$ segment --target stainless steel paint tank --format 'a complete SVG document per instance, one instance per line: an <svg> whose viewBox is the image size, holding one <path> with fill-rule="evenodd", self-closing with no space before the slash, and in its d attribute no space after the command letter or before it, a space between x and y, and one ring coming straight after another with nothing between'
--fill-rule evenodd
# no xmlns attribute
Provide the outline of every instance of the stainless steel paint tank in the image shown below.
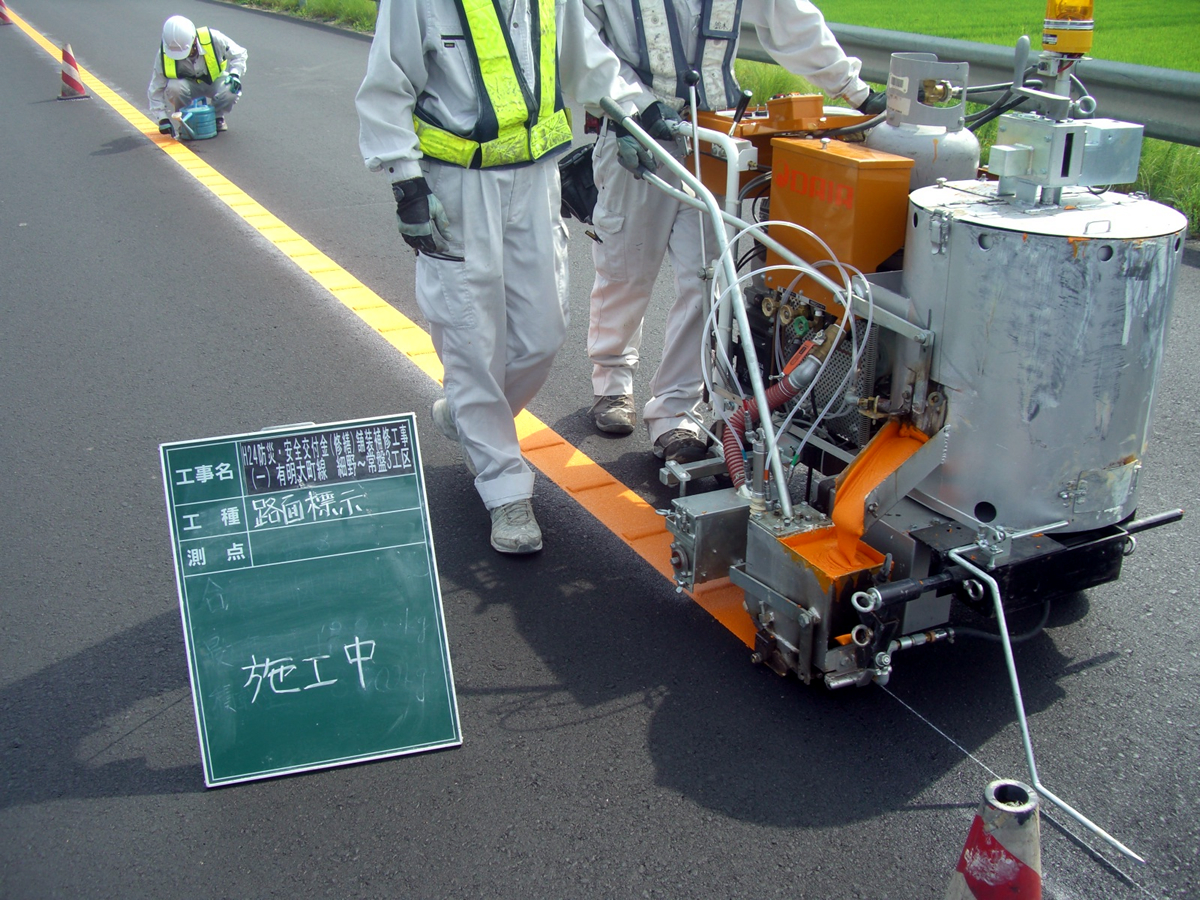
<svg viewBox="0 0 1200 900"><path fill-rule="evenodd" d="M1064 189L1060 206L1019 206L1013 199L996 196L996 183L959 182L919 189L910 196L902 292L912 301L917 322L930 324L936 335L930 375L947 402L945 462L921 484L916 498L966 524L987 523L1017 531L1067 519L1066 531L1081 531L1116 523L1132 514L1137 504L1137 473L1146 447L1178 268L1183 254L1186 220L1179 212L1148 200L1115 193L1094 194L1085 189Z"/></svg>

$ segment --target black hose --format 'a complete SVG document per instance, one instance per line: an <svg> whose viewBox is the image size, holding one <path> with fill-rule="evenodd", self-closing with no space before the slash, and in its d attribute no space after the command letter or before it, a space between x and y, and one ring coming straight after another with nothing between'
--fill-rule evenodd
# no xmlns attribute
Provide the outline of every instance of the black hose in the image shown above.
<svg viewBox="0 0 1200 900"><path fill-rule="evenodd" d="M1042 632L1048 620L1051 609L1051 603L1048 599L1044 604L1042 616L1035 628L1030 631L1020 635L1009 635L1010 644L1018 644L1033 638ZM990 632L971 628L951 627L955 637L972 637L995 642L1001 642L1001 636Z"/></svg>
<svg viewBox="0 0 1200 900"><path fill-rule="evenodd" d="M969 124L983 118L991 113L997 108L1005 103L1009 102L1012 97L1012 92L1010 88L999 98L983 109L969 114L964 117L964 121Z"/></svg>
<svg viewBox="0 0 1200 900"><path fill-rule="evenodd" d="M769 184L771 177L771 171L767 170L751 179L739 192L739 200L744 200L750 197L751 192L758 191L755 195L756 199L769 189ZM761 188L765 190L758 190Z"/></svg>
<svg viewBox="0 0 1200 900"><path fill-rule="evenodd" d="M857 133L868 130L882 123L886 118L886 112L877 115L868 120L855 124L813 133L814 138L842 136Z"/></svg>
<svg viewBox="0 0 1200 900"><path fill-rule="evenodd" d="M965 91L968 95L975 93L996 93L1004 91L1011 91L1013 83L999 83L1001 84L970 86L966 87ZM1033 87L1039 89L1043 87L1043 82L1039 79L1028 79L1024 81L1024 86Z"/></svg>
<svg viewBox="0 0 1200 900"><path fill-rule="evenodd" d="M973 132L977 130L1000 116L1015 109L1024 103L1027 98L1023 97L1019 97L1014 100L999 107L994 106L986 110L984 114L970 122L968 128Z"/></svg>
<svg viewBox="0 0 1200 900"><path fill-rule="evenodd" d="M986 124L995 118L1015 108L1023 102L1025 98L1018 98L1015 102L1011 101L1016 83L1014 82L1005 89L1003 94L984 109L965 117L966 122L972 131ZM1036 84L1039 88L1043 85L1040 80L1034 79L1025 81L1029 74L1038 68L1034 65L1026 68L1021 80L1023 86L1027 84ZM988 86L1003 89L1004 85Z"/></svg>
<svg viewBox="0 0 1200 900"><path fill-rule="evenodd" d="M740 272L755 256L759 254L761 245L756 244L745 252L741 258L736 263L736 270Z"/></svg>

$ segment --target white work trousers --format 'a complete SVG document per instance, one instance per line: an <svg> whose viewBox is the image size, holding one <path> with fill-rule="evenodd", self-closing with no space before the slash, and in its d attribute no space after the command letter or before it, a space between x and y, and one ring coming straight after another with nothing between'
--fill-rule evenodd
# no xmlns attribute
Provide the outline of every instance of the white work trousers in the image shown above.
<svg viewBox="0 0 1200 900"><path fill-rule="evenodd" d="M176 111L188 106L194 100L205 96L213 107L216 116L225 117L233 107L239 96L230 91L224 79L220 79L216 84L210 84L190 79L169 79L164 89L164 100Z"/></svg>
<svg viewBox="0 0 1200 900"><path fill-rule="evenodd" d="M600 396L632 394L642 338L643 323L653 287L668 250L674 275L675 299L667 315L662 358L650 385L650 396L642 415L651 442L675 427L700 432L686 414L698 412L702 396L701 344L708 286L699 273L708 262L702 256L700 234L703 220L705 253L715 257L715 237L707 216L635 177L618 163L616 156L617 139L607 122L594 149L593 166L598 199L592 220L601 243L594 243L593 256L596 274L590 300L588 344L594 394ZM657 173L677 187L678 179L661 166Z"/></svg>
<svg viewBox="0 0 1200 900"><path fill-rule="evenodd" d="M521 455L514 418L538 393L565 338L568 321L567 231L560 214L560 182L555 158L544 159L524 167L473 170L427 160L421 162L430 189L441 202L451 223L450 255L465 257L462 262L437 259L421 254L417 262L417 300L429 324L432 341L445 370L444 390L464 447L479 472L474 484L487 509L533 496L534 474Z"/></svg>

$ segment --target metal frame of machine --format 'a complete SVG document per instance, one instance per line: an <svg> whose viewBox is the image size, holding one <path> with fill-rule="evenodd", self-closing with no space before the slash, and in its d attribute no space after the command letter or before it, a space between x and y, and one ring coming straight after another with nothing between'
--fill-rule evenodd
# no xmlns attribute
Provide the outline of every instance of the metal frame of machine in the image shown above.
<svg viewBox="0 0 1200 900"><path fill-rule="evenodd" d="M680 191L652 173L644 177L708 215L716 227L709 326L703 351L717 458L663 468L662 480L681 489L666 517L676 583L685 590L724 577L741 589L756 632L752 658L779 673L834 688L888 682L898 652L972 632L954 621L960 607L993 617L1010 676L1034 787L1125 854L1139 857L1056 797L1038 780L1005 614L1117 579L1139 532L1180 518L1180 509L1137 519L1137 487L1187 222L1179 213L1141 197L1106 193L1100 185L1134 181L1140 152L1141 126L1090 117L1095 107L1070 71L1077 55L1048 51L1031 67L1027 37L1017 44L1013 85L992 86L1002 142L991 150L991 178L977 178L978 146L966 128L967 64L940 62L928 54L895 54L886 114L871 120L822 107L820 99L787 95L751 112L697 113L685 128L694 150L692 171L664 151L614 105L605 110L634 133L685 186ZM716 474L728 485L697 493L697 483ZM1052 91L1026 79L1033 71L1054 80Z"/></svg>

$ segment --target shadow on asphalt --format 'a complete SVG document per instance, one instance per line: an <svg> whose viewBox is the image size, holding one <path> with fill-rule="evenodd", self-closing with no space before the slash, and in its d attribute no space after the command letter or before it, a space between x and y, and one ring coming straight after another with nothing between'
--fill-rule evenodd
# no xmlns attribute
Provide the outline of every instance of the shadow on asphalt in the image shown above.
<svg viewBox="0 0 1200 900"><path fill-rule="evenodd" d="M205 790L198 758L194 764L157 769L150 766L145 757L123 758L97 765L80 758L80 748L106 721L163 694L181 690L191 718L191 704L179 613L174 609L0 690L0 769L5 775L0 787L0 808L71 798L81 799L198 792Z"/></svg>
<svg viewBox="0 0 1200 900"><path fill-rule="evenodd" d="M646 741L659 784L728 817L783 827L825 827L864 820L908 805L909 800L961 762L962 755L880 689L829 691L752 666L746 647L624 546L581 520L577 504L540 478L536 500L547 549L535 557L514 559L486 551L487 520L477 499L462 489L465 475L458 466L442 466L425 473L437 513L434 526L444 591L459 590L481 609L497 604L510 609L517 631L557 679L551 688L509 692L495 709L498 729L550 731L563 725L555 717L604 719L613 709L639 703L653 709ZM204 792L199 762L157 768L138 755L97 763L81 750L94 746L107 721L169 695L192 711L179 616L174 609L0 690L0 772L0 808L58 799ZM890 689L972 752L1015 720L999 646L977 640L916 650L898 660ZM1032 715L1063 696L1055 680L1081 667L1060 655L1050 634L1045 633L1016 648L1027 710ZM1050 626L1074 621L1086 612L1087 598L1078 594L1054 613ZM545 694L565 691L574 703L545 704ZM491 652L486 638L471 653ZM195 739L171 730L176 742Z"/></svg>
<svg viewBox="0 0 1200 900"><path fill-rule="evenodd" d="M519 632L577 703L603 718L612 708L641 703L654 709L647 741L660 784L724 815L761 824L789 827L827 827L867 819L899 808L962 761L963 755L885 693L874 688L833 692L780 677L749 662L749 650L624 546L591 547L574 526L579 508L553 488L540 486L536 503L548 544L536 563L493 556L477 558L470 567L442 573L485 604L510 606ZM918 649L898 660L890 689L972 752L1016 720L1000 645L975 639ZM1034 714L1064 696L1055 679L1078 667L1059 653L1050 634L1044 633L1015 648L1027 713ZM545 709L546 697L530 694L507 707L512 730L550 730L558 726ZM1070 620L1087 598L1069 598L1062 617ZM1014 631L1029 625L1015 616L1010 624ZM1014 729L1014 756L1020 759L1019 738Z"/></svg>

